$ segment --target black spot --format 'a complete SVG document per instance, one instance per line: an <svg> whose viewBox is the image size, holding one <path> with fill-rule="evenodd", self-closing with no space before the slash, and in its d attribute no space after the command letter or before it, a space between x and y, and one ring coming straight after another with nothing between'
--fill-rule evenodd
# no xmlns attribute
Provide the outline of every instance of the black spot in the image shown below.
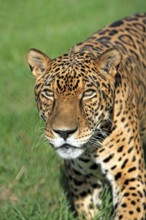
<svg viewBox="0 0 146 220"><path fill-rule="evenodd" d="M128 172L128 173L132 172L136 170L136 167L133 167L129 169Z"/></svg>
<svg viewBox="0 0 146 220"><path fill-rule="evenodd" d="M81 197L84 197L89 193L84 191L81 193L80 194Z"/></svg>
<svg viewBox="0 0 146 220"><path fill-rule="evenodd" d="M118 143L120 142L120 139L119 139L115 142Z"/></svg>
<svg viewBox="0 0 146 220"><path fill-rule="evenodd" d="M95 190L96 187L96 189L100 189L101 188L101 184L97 183L93 183L95 184L92 184L92 186Z"/></svg>
<svg viewBox="0 0 146 220"><path fill-rule="evenodd" d="M128 153L129 153L133 150L133 146L129 148Z"/></svg>
<svg viewBox="0 0 146 220"><path fill-rule="evenodd" d="M75 185L79 186L83 184L83 183L84 182L80 181L74 179L74 181Z"/></svg>
<svg viewBox="0 0 146 220"><path fill-rule="evenodd" d="M98 165L96 164L94 164L89 168L94 170L98 168Z"/></svg>
<svg viewBox="0 0 146 220"><path fill-rule="evenodd" d="M118 165L114 165L112 168L111 166L111 170L114 170L117 166Z"/></svg>
<svg viewBox="0 0 146 220"><path fill-rule="evenodd" d="M101 94L103 99L106 99L107 97L107 96L103 90L102 89Z"/></svg>
<svg viewBox="0 0 146 220"><path fill-rule="evenodd" d="M121 76L118 72L115 77L115 86L116 88L121 85Z"/></svg>
<svg viewBox="0 0 146 220"><path fill-rule="evenodd" d="M132 215L133 215L134 212L133 211L129 211L129 214Z"/></svg>
<svg viewBox="0 0 146 220"><path fill-rule="evenodd" d="M139 195L142 199L143 195L139 190L138 192Z"/></svg>
<svg viewBox="0 0 146 220"><path fill-rule="evenodd" d="M116 203L114 207L114 210L116 210L118 206L118 203Z"/></svg>
<svg viewBox="0 0 146 220"><path fill-rule="evenodd" d="M89 161L89 159L81 158L80 159L80 160L86 163L90 162Z"/></svg>
<svg viewBox="0 0 146 220"><path fill-rule="evenodd" d="M134 182L135 180L135 178L130 178L132 179L128 179L124 181L124 184L127 185L130 183L128 182Z"/></svg>
<svg viewBox="0 0 146 220"><path fill-rule="evenodd" d="M136 156L133 156L132 161L133 163L136 159Z"/></svg>
<svg viewBox="0 0 146 220"><path fill-rule="evenodd" d="M118 20L120 21L117 21L111 24L110 27L117 27L123 25L123 21L122 20Z"/></svg>
<svg viewBox="0 0 146 220"><path fill-rule="evenodd" d="M60 71L60 68L56 68L55 71L56 72Z"/></svg>
<svg viewBox="0 0 146 220"><path fill-rule="evenodd" d="M126 165L128 161L128 159L125 159L121 167L123 169Z"/></svg>
<svg viewBox="0 0 146 220"><path fill-rule="evenodd" d="M136 203L133 199L131 202L132 205L135 205Z"/></svg>
<svg viewBox="0 0 146 220"><path fill-rule="evenodd" d="M121 122L124 122L125 120L124 116L121 120Z"/></svg>
<svg viewBox="0 0 146 220"><path fill-rule="evenodd" d="M132 196L137 197L137 194L136 193L132 193Z"/></svg>
<svg viewBox="0 0 146 220"><path fill-rule="evenodd" d="M117 160L120 161L122 160L122 157L121 157Z"/></svg>
<svg viewBox="0 0 146 220"><path fill-rule="evenodd" d="M90 209L93 209L94 207L92 203L88 205L89 210Z"/></svg>
<svg viewBox="0 0 146 220"><path fill-rule="evenodd" d="M118 31L116 30L111 30L109 33L110 36L112 36L118 33Z"/></svg>
<svg viewBox="0 0 146 220"><path fill-rule="evenodd" d="M107 163L108 162L113 158L114 154L110 154L108 157L103 160L103 162Z"/></svg>
<svg viewBox="0 0 146 220"><path fill-rule="evenodd" d="M121 172L118 172L115 176L115 180L117 180L122 176Z"/></svg>
<svg viewBox="0 0 146 220"><path fill-rule="evenodd" d="M100 83L96 80L95 82L97 87L100 87Z"/></svg>
<svg viewBox="0 0 146 220"><path fill-rule="evenodd" d="M129 124L127 122L125 126L124 125L125 128L129 126ZM129 130L128 128L127 132L131 131Z"/></svg>
<svg viewBox="0 0 146 220"><path fill-rule="evenodd" d="M133 137L132 135L129 139L128 144L130 144L133 138Z"/></svg>
<svg viewBox="0 0 146 220"><path fill-rule="evenodd" d="M118 152L122 152L124 145L123 145L119 147L117 151Z"/></svg>
<svg viewBox="0 0 146 220"><path fill-rule="evenodd" d="M146 210L146 203L143 203L144 210Z"/></svg>
<svg viewBox="0 0 146 220"><path fill-rule="evenodd" d="M97 41L102 41L100 42L106 41L110 41L110 37L102 37L97 39L99 40Z"/></svg>
<svg viewBox="0 0 146 220"><path fill-rule="evenodd" d="M74 169L74 173L77 175L81 175L81 173Z"/></svg>
<svg viewBox="0 0 146 220"><path fill-rule="evenodd" d="M129 187L130 190L135 190L137 188L133 187Z"/></svg>
<svg viewBox="0 0 146 220"><path fill-rule="evenodd" d="M107 86L103 81L102 86L106 88L107 88Z"/></svg>
<svg viewBox="0 0 146 220"><path fill-rule="evenodd" d="M125 197L128 197L129 195L128 191L126 194L125 192L123 196Z"/></svg>
<svg viewBox="0 0 146 220"><path fill-rule="evenodd" d="M123 207L127 207L127 204L126 203L122 203L121 206Z"/></svg>
<svg viewBox="0 0 146 220"><path fill-rule="evenodd" d="M137 212L141 212L141 211L140 207L137 207L136 211L137 209Z"/></svg>

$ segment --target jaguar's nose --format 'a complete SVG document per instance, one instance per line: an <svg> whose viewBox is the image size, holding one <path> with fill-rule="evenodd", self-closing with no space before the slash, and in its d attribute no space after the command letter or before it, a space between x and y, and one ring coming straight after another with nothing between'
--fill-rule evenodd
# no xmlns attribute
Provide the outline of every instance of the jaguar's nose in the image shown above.
<svg viewBox="0 0 146 220"><path fill-rule="evenodd" d="M56 133L65 140L70 136L77 131L78 128L74 128L76 129L66 130L53 129L54 132Z"/></svg>

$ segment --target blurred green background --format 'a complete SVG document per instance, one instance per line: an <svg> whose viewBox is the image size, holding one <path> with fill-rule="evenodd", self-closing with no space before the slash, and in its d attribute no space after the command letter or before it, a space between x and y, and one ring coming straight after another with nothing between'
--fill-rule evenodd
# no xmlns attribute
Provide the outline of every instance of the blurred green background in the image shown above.
<svg viewBox="0 0 146 220"><path fill-rule="evenodd" d="M100 0L44 0L39 1L35 0L27 0L23 1L19 0L0 0L0 97L0 135L1 139L0 144L0 220L14 220L18 219L25 220L70 220L77 219L73 216L73 212L69 208L69 202L66 196L66 192L63 188L65 180L61 173L63 163L48 145L43 137L44 124L40 121L34 100L33 89L34 80L26 63L26 54L29 48L33 47L43 51L52 58L65 52L76 43L81 42L97 30L109 23L130 14L146 11L146 0L110 0L106 1ZM108 220L109 196L106 195L104 201L104 207L100 214L104 220Z"/></svg>

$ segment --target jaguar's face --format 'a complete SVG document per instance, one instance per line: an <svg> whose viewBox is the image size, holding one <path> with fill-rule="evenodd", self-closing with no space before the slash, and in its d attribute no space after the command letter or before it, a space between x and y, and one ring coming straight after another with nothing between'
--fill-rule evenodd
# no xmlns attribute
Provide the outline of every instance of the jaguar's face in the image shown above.
<svg viewBox="0 0 146 220"><path fill-rule="evenodd" d="M107 73L105 73L105 66L100 64L102 63L98 59L98 65L96 65L96 61L87 54L76 54L64 55L54 60L50 60L46 55L36 50L30 50L28 57L28 61L31 67L32 71L36 78L35 88L35 92L37 104L41 117L45 120L46 124L45 134L49 142L60 156L65 159L76 158L82 154L90 147L94 146L98 147L96 140L98 133L105 122L107 122L109 118L109 114L113 104L114 78L109 74L106 78Z"/></svg>

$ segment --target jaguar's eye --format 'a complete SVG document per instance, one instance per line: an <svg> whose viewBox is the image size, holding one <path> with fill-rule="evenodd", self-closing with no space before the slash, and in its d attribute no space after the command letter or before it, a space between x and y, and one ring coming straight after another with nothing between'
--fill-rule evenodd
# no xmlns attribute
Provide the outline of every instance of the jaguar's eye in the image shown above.
<svg viewBox="0 0 146 220"><path fill-rule="evenodd" d="M96 91L92 89L88 89L90 90L86 90L83 94L83 98L90 98L96 95Z"/></svg>
<svg viewBox="0 0 146 220"><path fill-rule="evenodd" d="M54 95L53 91L49 90L50 89L46 89L42 91L44 92L43 93L46 98L54 98Z"/></svg>

